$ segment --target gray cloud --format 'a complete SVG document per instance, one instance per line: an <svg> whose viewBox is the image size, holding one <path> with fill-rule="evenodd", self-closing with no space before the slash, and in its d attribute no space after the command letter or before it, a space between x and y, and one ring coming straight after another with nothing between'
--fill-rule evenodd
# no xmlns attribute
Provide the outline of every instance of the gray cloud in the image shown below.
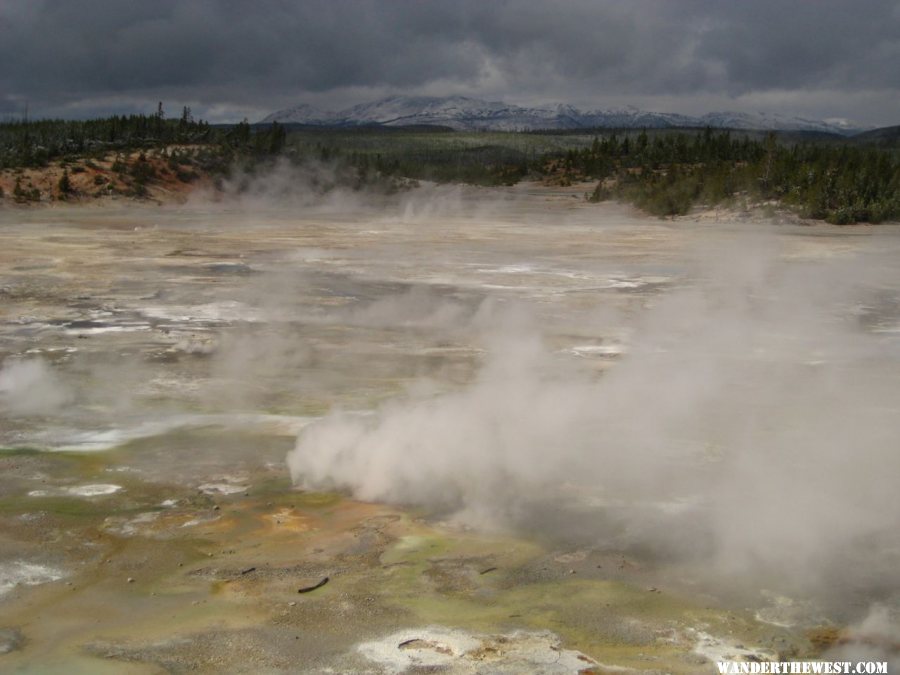
<svg viewBox="0 0 900 675"><path fill-rule="evenodd" d="M427 3L410 0L264 0L253 3L236 0L82 0L5 0L0 6L0 115L14 113L27 99L34 114L86 115L112 111L153 110L156 100L193 105L195 111L219 119L238 119L303 101L337 107L390 92L467 94L527 103L563 101L594 107L635 103L664 110L697 112L700 105L826 116L851 116L868 123L895 124L900 116L900 11L894 0L822 0L815 2L684 0L571 0L549 3L538 0L435 0ZM866 105L847 105L855 97Z"/></svg>

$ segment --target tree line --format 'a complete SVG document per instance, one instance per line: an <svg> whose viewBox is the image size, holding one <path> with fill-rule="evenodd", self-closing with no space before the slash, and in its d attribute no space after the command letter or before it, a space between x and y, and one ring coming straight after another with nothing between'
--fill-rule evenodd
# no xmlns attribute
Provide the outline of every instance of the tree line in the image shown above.
<svg viewBox="0 0 900 675"><path fill-rule="evenodd" d="M697 205L774 202L795 209L801 216L842 224L900 219L900 156L895 149L839 141L749 134L707 129L694 130L606 131L584 141L571 137L572 147L561 151L540 135L510 132L507 139L501 134L484 134L484 143L451 143L453 134L402 133L373 130L366 135L303 131L288 142L289 153L355 167L360 175L378 175L486 185L513 184L525 178L553 181L563 185L594 179L598 185L588 196L593 201L615 199L630 202L648 212L659 216L684 215Z"/></svg>
<svg viewBox="0 0 900 675"><path fill-rule="evenodd" d="M177 118L166 117L161 103L154 115L121 115L82 121L51 120L13 121L0 124L0 168L42 167L53 161L106 156L126 157L139 152L164 152L172 170L187 177L195 169L214 175L228 175L236 166L245 172L262 171L276 158L298 164L321 162L337 167L340 179L353 185L402 185L405 178L490 185L509 185L525 178L549 180L565 184L596 179L590 200L620 199L659 216L684 214L697 205L774 201L797 210L802 216L842 224L900 219L900 155L896 148L858 145L843 142L787 141L772 132L764 137L726 131L701 130L605 131L591 137L558 139L554 136L517 133L470 134L422 130L290 131L276 122L265 126L247 123L213 126L194 117L186 106ZM144 163L126 167L138 185L153 179ZM66 194L69 184L66 174L59 191ZM172 150L173 145L191 150Z"/></svg>
<svg viewBox="0 0 900 675"><path fill-rule="evenodd" d="M619 139L615 136L594 142L590 148L568 152L562 160L563 171L598 179L598 184L590 198L595 201L613 198L629 201L656 215L685 215L695 204L714 205L732 202L739 198L755 201L774 201L796 209L802 216L838 224L865 222L872 223L900 219L900 157L894 152L869 146L814 143L782 144L772 132L762 140L735 137L728 131L715 133L708 129L692 138L683 133L657 135L651 141L644 131L635 138Z"/></svg>
<svg viewBox="0 0 900 675"><path fill-rule="evenodd" d="M189 107L184 107L179 118L166 118L161 102L155 114L114 115L102 118L86 120L17 120L0 123L0 168L42 168L52 161L68 158L80 158L161 148L173 145L214 146L220 149L227 159L234 155L268 155L280 153L284 149L287 134L282 126L275 122L269 127L251 130L251 125L245 120L238 125L218 127L194 118Z"/></svg>

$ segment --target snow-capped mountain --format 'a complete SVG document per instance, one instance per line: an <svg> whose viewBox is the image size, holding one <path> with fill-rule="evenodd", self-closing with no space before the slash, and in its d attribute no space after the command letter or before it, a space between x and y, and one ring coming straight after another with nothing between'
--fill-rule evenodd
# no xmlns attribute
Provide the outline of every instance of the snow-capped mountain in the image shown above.
<svg viewBox="0 0 900 675"><path fill-rule="evenodd" d="M375 102L360 104L342 112L350 123L357 120L367 123L377 123L387 125L430 124L454 123L461 128L468 128L473 124L484 122L490 123L517 117L525 110L499 102L489 102L457 96L443 98L433 97L423 97L392 96Z"/></svg>
<svg viewBox="0 0 900 675"><path fill-rule="evenodd" d="M270 123L276 121L280 123L295 123L315 125L325 125L334 124L337 119L335 113L328 111L324 111L307 104L301 104L291 108L280 110L265 117L261 122L264 123Z"/></svg>
<svg viewBox="0 0 900 675"><path fill-rule="evenodd" d="M851 134L862 130L854 127L845 120L833 121L814 120L798 117L791 117L761 112L755 114L736 112L721 112L719 113L709 113L698 118L700 125L718 128L780 130L796 130L819 131L842 134Z"/></svg>
<svg viewBox="0 0 900 675"><path fill-rule="evenodd" d="M548 129L709 127L720 128L824 131L841 134L850 134L859 131L844 120L821 121L763 113L752 114L737 112L710 113L699 117L646 111L631 107L604 110L582 111L568 104L551 107L524 107L497 101L487 101L461 96L440 97L395 95L368 103L359 104L337 112L324 111L305 104L275 112L260 122L296 123L317 126L346 126L379 125L385 126L436 125L450 127L457 130L531 130Z"/></svg>

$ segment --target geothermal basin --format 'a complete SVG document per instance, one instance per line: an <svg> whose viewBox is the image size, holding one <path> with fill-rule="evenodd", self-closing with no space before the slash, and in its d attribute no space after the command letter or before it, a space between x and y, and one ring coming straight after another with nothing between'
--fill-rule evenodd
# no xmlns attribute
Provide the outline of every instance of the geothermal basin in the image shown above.
<svg viewBox="0 0 900 675"><path fill-rule="evenodd" d="M523 186L493 189L424 186L393 197L330 196L327 200L273 203L249 198L174 206L109 205L0 210L0 671L26 673L295 672L374 673L487 673L716 672L716 660L897 659L900 588L900 232L895 225L843 228L756 213L701 213L674 221L649 218L623 206L585 203L584 189Z"/></svg>

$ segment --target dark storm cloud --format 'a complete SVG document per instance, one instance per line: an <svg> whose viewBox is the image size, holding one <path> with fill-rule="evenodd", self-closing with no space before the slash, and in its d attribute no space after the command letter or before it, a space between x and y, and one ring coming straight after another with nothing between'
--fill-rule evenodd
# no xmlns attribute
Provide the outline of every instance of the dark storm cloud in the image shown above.
<svg viewBox="0 0 900 675"><path fill-rule="evenodd" d="M895 2L805 2L787 3L780 0L755 0L754 2L712 3L706 10L711 22L698 51L698 58L722 64L730 86L740 89L753 88L828 86L852 89L870 87L900 87L900 69L892 66L900 55L900 5Z"/></svg>
<svg viewBox="0 0 900 675"><path fill-rule="evenodd" d="M327 105L389 92L463 93L525 102L552 99L602 106L631 97L640 102L678 105L678 101L766 101L772 105L815 105L821 114L848 109L847 98L855 95L883 108L864 112L875 120L900 114L895 101L900 82L900 11L896 2L884 0L821 1L621 0L616 1L470 0L309 0L305 2L222 0L4 0L0 7L0 115L30 101L33 110L78 113L152 107L156 99L190 102L219 117L239 117L242 111L264 111L305 100Z"/></svg>

